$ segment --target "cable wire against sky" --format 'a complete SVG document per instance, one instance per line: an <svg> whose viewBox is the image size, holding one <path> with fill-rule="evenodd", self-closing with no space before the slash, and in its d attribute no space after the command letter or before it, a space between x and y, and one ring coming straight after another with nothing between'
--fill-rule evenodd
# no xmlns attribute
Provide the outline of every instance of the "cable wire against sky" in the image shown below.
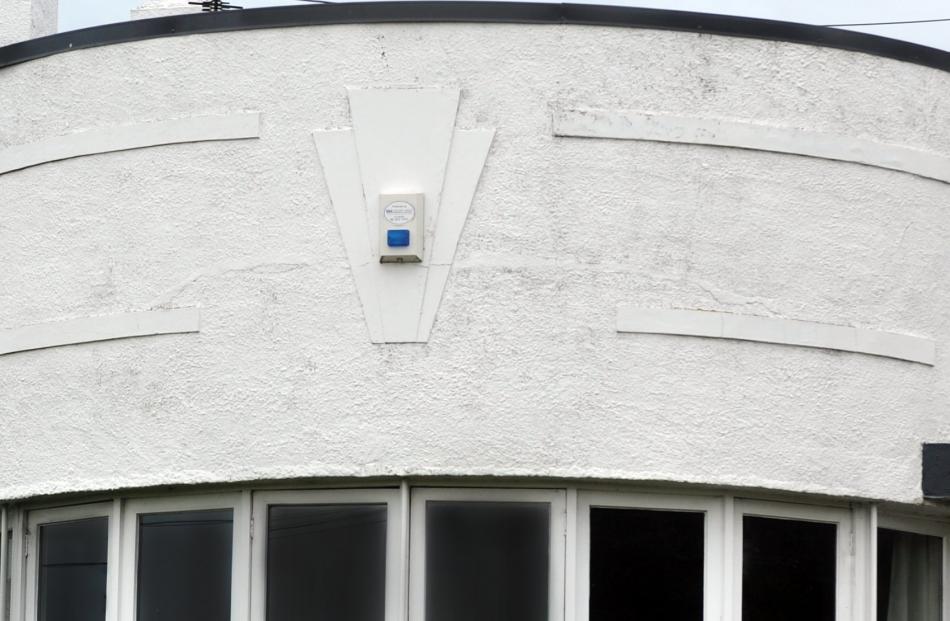
<svg viewBox="0 0 950 621"><path fill-rule="evenodd" d="M937 19L916 20L883 22L861 23L833 24L825 24L824 27L839 27L862 26L880 26L893 25L916 24L925 23L950 22L950 18L939 18Z"/></svg>

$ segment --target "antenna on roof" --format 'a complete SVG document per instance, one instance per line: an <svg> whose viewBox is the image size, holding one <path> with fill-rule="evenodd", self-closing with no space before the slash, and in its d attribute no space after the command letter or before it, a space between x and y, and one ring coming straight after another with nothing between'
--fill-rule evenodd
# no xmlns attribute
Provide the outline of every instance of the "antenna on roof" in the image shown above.
<svg viewBox="0 0 950 621"><path fill-rule="evenodd" d="M200 1L191 1L187 4L201 6L202 8L202 12L217 12L232 9L241 9L244 7L233 5L224 0L204 0Z"/></svg>

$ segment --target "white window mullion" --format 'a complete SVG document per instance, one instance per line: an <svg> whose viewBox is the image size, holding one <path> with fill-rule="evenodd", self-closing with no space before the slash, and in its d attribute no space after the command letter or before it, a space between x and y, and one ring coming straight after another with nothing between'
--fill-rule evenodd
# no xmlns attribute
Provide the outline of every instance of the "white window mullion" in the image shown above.
<svg viewBox="0 0 950 621"><path fill-rule="evenodd" d="M720 604L723 621L738 621L741 613L741 580L737 581L737 556L741 558L741 546L737 547L737 541L741 541L741 523L737 526L736 522L735 499L733 495L725 495L723 499L723 511L722 528L720 532L723 541L722 546L722 579L720 591Z"/></svg>
<svg viewBox="0 0 950 621"><path fill-rule="evenodd" d="M877 568L878 548L878 530L879 522L877 505L873 504L869 506L870 529L869 564L869 590L868 595L869 599L868 614L867 619L876 620L878 613L878 604L877 600L878 594L878 572Z"/></svg>
<svg viewBox="0 0 950 621"><path fill-rule="evenodd" d="M564 609L565 621L579 621L577 614L577 596L578 548L579 544L578 535L579 492L577 488L571 487L566 490L565 521L565 575L564 598Z"/></svg>
<svg viewBox="0 0 950 621"><path fill-rule="evenodd" d="M107 579L107 594L106 621L119 621L120 599L121 553L123 518L123 501L119 498L113 499L110 522Z"/></svg>
<svg viewBox="0 0 950 621"><path fill-rule="evenodd" d="M11 543L9 571L11 576L10 601L10 621L21 621L24 617L23 603L24 599L24 570L26 563L25 541L26 537L22 510L15 510L13 514L11 524L13 535Z"/></svg>
<svg viewBox="0 0 950 621"><path fill-rule="evenodd" d="M249 621L250 617L252 542L251 524L252 518L252 493L248 490L242 492L233 513L234 547L232 551L232 574L231 617L232 621Z"/></svg>
<svg viewBox="0 0 950 621"><path fill-rule="evenodd" d="M855 504L852 509L853 517L853 535L854 545L852 561L853 565L852 617L853 621L864 621L868 619L876 619L875 613L876 583L876 555L874 550L876 546L875 513L876 509L873 505L865 504Z"/></svg>
<svg viewBox="0 0 950 621"><path fill-rule="evenodd" d="M551 505L550 521L551 537L549 547L551 560L549 570L549 614L548 621L564 621L564 588L566 572L565 564L566 554L566 494L564 490L551 490L549 491L540 491L541 497L547 497Z"/></svg>
<svg viewBox="0 0 950 621"><path fill-rule="evenodd" d="M398 595L399 603L399 621L409 621L409 604L410 547L410 529L411 493L408 481L404 479L400 482L399 514L400 518L399 527L400 538L399 557L399 591Z"/></svg>

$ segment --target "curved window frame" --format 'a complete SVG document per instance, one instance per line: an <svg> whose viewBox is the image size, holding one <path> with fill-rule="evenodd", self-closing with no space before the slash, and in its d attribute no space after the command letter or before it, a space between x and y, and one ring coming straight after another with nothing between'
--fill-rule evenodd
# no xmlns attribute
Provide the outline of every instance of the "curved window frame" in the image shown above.
<svg viewBox="0 0 950 621"><path fill-rule="evenodd" d="M403 537L403 520L400 490L396 488L354 489L256 492L253 497L252 528L252 557L250 597L252 621L267 621L267 549L269 508L274 505L346 505L385 504L387 508L386 577L385 597L386 601L386 621L403 621L403 616L398 612L404 608L404 568L401 562Z"/></svg>
<svg viewBox="0 0 950 621"><path fill-rule="evenodd" d="M876 591L877 575L877 532L880 528L942 538L942 605L941 609L943 621L950 621L950 520L931 519L897 513L885 512L878 512L876 523L873 530L874 562L872 566L872 579L875 585L874 595L871 605L871 618L877 620L877 595Z"/></svg>
<svg viewBox="0 0 950 621"><path fill-rule="evenodd" d="M855 575L854 532L854 517L851 509L768 501L737 499L734 504L734 535L733 559L732 618L742 621L743 564L743 518L747 516L831 524L836 524L836 599L835 617L836 621L850 621L852 617L853 598Z"/></svg>
<svg viewBox="0 0 950 621"><path fill-rule="evenodd" d="M576 543L576 587L574 621L589 621L590 575L590 514L592 508L605 508L651 510L664 512L704 513L704 620L717 620L721 618L722 606L724 548L722 535L724 524L724 511L722 498L691 495L681 495L615 492L579 491L577 496Z"/></svg>
<svg viewBox="0 0 950 621"><path fill-rule="evenodd" d="M587 621L589 617L590 507L705 512L704 619L741 621L743 519L745 515L836 524L836 621L876 618L878 527L943 537L943 619L950 621L950 516L914 514L869 503L815 503L737 498L725 492L676 490L591 485L578 487L569 485L492 487L426 484L414 487L403 481L374 486L279 490L267 489L155 497L95 498L88 503L67 506L7 507L8 527L12 533L9 560L1 559L10 578L10 621L37 621L38 535L40 525L94 517L109 518L106 621L135 621L136 609L138 529L139 516L147 513L225 509L233 510L231 621L265 621L267 508L276 504L387 504L386 621L425 621L425 512L427 501L550 502L550 580L548 621Z"/></svg>
<svg viewBox="0 0 950 621"><path fill-rule="evenodd" d="M230 509L233 513L231 585L231 621L247 621L250 597L250 538L251 498L249 492L237 493L226 493L185 496L130 499L125 503L121 520L121 543L120 562L121 574L118 587L120 606L119 620L135 621L137 616L137 578L138 566L139 518L142 514Z"/></svg>
<svg viewBox="0 0 950 621"><path fill-rule="evenodd" d="M426 596L425 592L426 576L426 505L428 501L550 503L550 516L548 621L564 621L566 528L566 495L564 489L465 488L416 487L411 490L411 506L409 566L409 621L426 621Z"/></svg>
<svg viewBox="0 0 950 621"><path fill-rule="evenodd" d="M39 603L39 572L38 563L40 551L40 530L42 526L94 518L108 518L108 539L106 591L106 606L105 621L116 619L116 599L113 585L118 576L116 572L118 567L116 534L114 513L115 502L107 502L32 511L27 515L25 538L25 576L24 614L27 619L33 620L37 619Z"/></svg>

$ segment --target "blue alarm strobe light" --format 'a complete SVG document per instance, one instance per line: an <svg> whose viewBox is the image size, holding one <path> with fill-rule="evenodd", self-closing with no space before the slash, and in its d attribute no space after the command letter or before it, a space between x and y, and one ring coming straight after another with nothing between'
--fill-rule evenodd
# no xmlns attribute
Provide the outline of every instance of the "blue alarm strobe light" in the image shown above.
<svg viewBox="0 0 950 621"><path fill-rule="evenodd" d="M387 245L390 247L408 247L410 244L410 230L402 230L396 229L396 230L387 230Z"/></svg>

